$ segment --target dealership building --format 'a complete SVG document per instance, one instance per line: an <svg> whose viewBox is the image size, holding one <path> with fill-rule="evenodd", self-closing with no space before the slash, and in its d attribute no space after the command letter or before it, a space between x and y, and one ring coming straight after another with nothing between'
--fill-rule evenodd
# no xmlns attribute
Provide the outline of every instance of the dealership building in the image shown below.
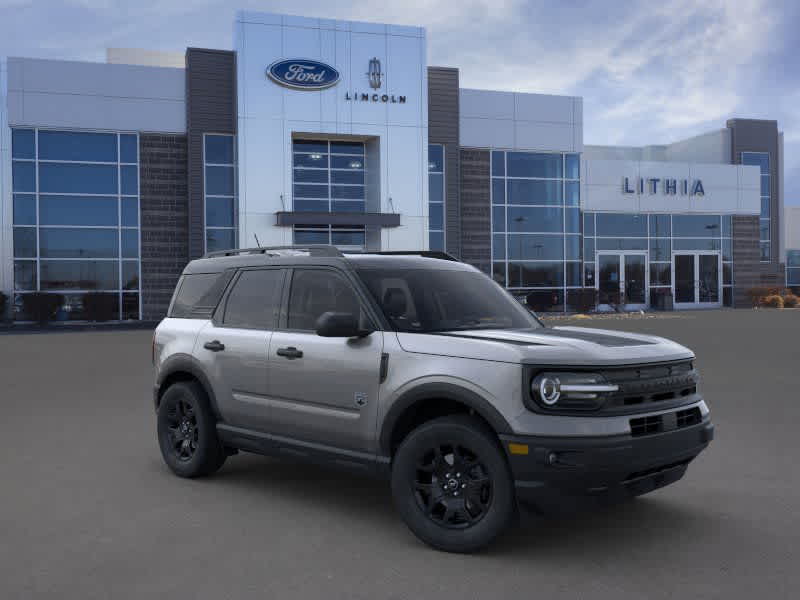
<svg viewBox="0 0 800 600"><path fill-rule="evenodd" d="M208 252L237 247L324 243L348 250L442 250L480 269L540 310L576 310L595 289L599 308L750 306L746 291L757 286L783 287L800 255L786 246L790 233L783 223L783 138L776 121L732 118L722 127L673 144L627 147L583 144L583 98L460 88L458 68L428 66L425 28L240 12L235 19L233 51L190 48L181 54L109 49L105 64L8 57L0 63L0 290L9 296L15 319L26 319L24 295L39 291L59 293L64 300L58 319L83 320L86 294L113 293L119 319L157 320L164 315L177 278L187 262Z"/></svg>

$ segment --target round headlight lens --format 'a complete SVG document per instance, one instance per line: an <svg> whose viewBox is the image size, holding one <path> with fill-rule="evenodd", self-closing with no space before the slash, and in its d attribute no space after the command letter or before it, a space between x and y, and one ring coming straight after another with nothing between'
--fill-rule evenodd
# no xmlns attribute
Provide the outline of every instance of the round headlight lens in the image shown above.
<svg viewBox="0 0 800 600"><path fill-rule="evenodd" d="M534 380L532 385L534 393L538 394L541 401L545 404L549 406L556 404L561 396L561 383L558 377L547 375L541 375Z"/></svg>

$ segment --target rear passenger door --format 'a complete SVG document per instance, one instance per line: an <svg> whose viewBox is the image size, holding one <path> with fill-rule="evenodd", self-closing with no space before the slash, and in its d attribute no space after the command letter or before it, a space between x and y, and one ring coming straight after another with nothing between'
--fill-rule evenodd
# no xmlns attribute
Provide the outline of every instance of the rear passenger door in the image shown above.
<svg viewBox="0 0 800 600"><path fill-rule="evenodd" d="M315 326L318 316L329 311L351 313L360 317L363 328L376 329L366 304L349 279L333 268L294 268L279 330L273 334L270 346L270 368L269 387L271 412L271 429L276 435L290 438L295 441L319 443L336 448L366 452L374 452L383 335L380 330L362 338L329 338L316 335Z"/></svg>
<svg viewBox="0 0 800 600"><path fill-rule="evenodd" d="M235 276L211 321L198 335L195 354L203 363L216 395L218 407L224 421L229 424L254 429L265 429L269 420L269 411L266 399L268 391L268 352L270 340L277 322L286 270L279 268L241 269Z"/></svg>

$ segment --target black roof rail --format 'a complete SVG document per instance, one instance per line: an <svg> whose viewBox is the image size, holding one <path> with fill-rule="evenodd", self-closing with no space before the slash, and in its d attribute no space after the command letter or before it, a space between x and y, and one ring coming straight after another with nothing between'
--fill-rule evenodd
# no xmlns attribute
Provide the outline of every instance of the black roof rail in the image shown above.
<svg viewBox="0 0 800 600"><path fill-rule="evenodd" d="M361 253L365 254L369 254L393 256L419 256L427 258L432 258L457 262L461 261L450 254L442 251L416 251L410 250L408 251L377 251L373 252L367 251Z"/></svg>
<svg viewBox="0 0 800 600"><path fill-rule="evenodd" d="M259 254L280 256L279 251L286 250L304 251L309 253L310 256L323 257L344 257L343 253L337 248L331 245L315 244L310 245L298 245L244 248L210 252L205 254L202 258L215 258L232 256L236 256L244 254Z"/></svg>

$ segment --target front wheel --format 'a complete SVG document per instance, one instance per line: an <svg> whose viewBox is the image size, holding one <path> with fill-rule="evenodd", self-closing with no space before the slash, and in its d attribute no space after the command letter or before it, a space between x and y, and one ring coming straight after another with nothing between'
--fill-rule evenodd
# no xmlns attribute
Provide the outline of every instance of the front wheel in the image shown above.
<svg viewBox="0 0 800 600"><path fill-rule="evenodd" d="M226 460L226 454L217 436L215 421L204 390L197 382L179 382L170 386L164 393L158 408L157 418L158 440L163 459L172 471L179 476L192 478L211 474L218 470Z"/></svg>
<svg viewBox="0 0 800 600"><path fill-rule="evenodd" d="M505 530L514 515L515 507L513 480L504 456L495 436L479 421L473 418L459 415L439 418L424 424L412 432L403 442L395 454L392 469L392 490L396 506L406 524L416 536L426 543L438 549L451 552L472 552L483 548Z"/></svg>

